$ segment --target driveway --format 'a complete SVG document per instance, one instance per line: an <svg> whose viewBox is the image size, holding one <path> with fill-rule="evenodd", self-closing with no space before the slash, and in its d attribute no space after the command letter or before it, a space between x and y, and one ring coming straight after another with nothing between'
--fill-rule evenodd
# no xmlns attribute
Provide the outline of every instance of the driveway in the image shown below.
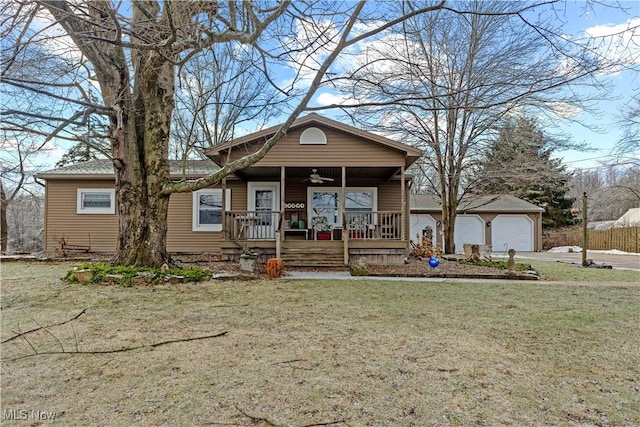
<svg viewBox="0 0 640 427"><path fill-rule="evenodd" d="M591 259L594 263L610 265L615 269L635 270L640 271L640 254L621 254L601 253L597 251L587 251L587 259ZM520 252L516 254L515 258L540 260L547 261L555 261L582 264L582 254L579 252L554 253L546 252ZM502 253L492 252L492 258L500 258L505 255Z"/></svg>

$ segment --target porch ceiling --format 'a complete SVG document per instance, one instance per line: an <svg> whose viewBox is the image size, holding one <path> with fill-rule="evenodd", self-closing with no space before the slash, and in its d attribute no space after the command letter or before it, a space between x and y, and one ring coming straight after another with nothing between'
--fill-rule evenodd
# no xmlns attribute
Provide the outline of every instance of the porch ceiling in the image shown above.
<svg viewBox="0 0 640 427"><path fill-rule="evenodd" d="M340 183L341 177L341 167L285 167L285 179L304 179L309 177L313 169L316 169L318 174L323 177L333 178L335 183ZM400 172L399 167L346 167L347 178L375 178L388 180ZM236 175L243 180L266 179L280 179L280 167L258 166L253 166L236 172Z"/></svg>

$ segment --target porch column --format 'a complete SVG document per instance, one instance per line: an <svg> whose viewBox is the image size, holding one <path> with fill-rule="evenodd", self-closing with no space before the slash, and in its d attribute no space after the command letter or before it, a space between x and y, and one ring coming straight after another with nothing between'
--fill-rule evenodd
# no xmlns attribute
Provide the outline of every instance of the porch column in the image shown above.
<svg viewBox="0 0 640 427"><path fill-rule="evenodd" d="M281 250L284 233L281 228L282 228L284 217L285 193L285 167L281 165L280 190L280 211L278 221L275 232L276 244L276 258L281 258Z"/></svg>
<svg viewBox="0 0 640 427"><path fill-rule="evenodd" d="M342 177L341 190L341 194L340 198L341 210L340 214L342 219L341 218L342 228L343 250L343 259L344 265L349 265L349 244L348 231L346 221L346 167L342 165L341 172Z"/></svg>
<svg viewBox="0 0 640 427"><path fill-rule="evenodd" d="M401 216L401 240L404 241L406 240L406 234L407 212L406 194L405 173L405 169L404 164L401 168L401 207L402 211Z"/></svg>
<svg viewBox="0 0 640 427"><path fill-rule="evenodd" d="M222 224L221 228L225 241L226 239L226 222L227 218L226 205L227 204L226 195L227 182L226 177L224 177L221 182L222 192Z"/></svg>

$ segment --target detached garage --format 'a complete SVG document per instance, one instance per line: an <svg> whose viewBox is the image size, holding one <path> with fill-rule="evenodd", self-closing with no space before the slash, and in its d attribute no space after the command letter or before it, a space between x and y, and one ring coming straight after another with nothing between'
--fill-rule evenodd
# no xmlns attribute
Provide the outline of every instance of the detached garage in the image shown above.
<svg viewBox="0 0 640 427"><path fill-rule="evenodd" d="M457 252L462 252L464 243L484 244L491 245L494 252L506 252L509 248L522 252L542 250L542 215L543 209L528 202L510 195L485 195L479 196L465 197L459 205L454 238ZM441 207L439 200L432 195L411 195L411 205L410 238L415 241L426 225L431 226L435 235L439 237L442 245L443 235Z"/></svg>
<svg viewBox="0 0 640 427"><path fill-rule="evenodd" d="M485 222L479 215L471 214L459 214L456 219L456 224L455 228L454 239L456 250L461 252L464 244L468 243L471 244L478 244L485 245Z"/></svg>
<svg viewBox="0 0 640 427"><path fill-rule="evenodd" d="M534 251L534 247L535 226L534 222L528 215L508 214L497 214L491 224L491 231L492 235L491 240L494 251L513 249L517 251Z"/></svg>

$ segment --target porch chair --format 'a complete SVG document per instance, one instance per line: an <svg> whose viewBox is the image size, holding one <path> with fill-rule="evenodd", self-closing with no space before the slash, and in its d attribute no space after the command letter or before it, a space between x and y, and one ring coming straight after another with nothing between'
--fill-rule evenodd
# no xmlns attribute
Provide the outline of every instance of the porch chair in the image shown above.
<svg viewBox="0 0 640 427"><path fill-rule="evenodd" d="M369 223L369 214L356 214L358 215L352 216L347 226L349 233L349 238L374 238L375 225Z"/></svg>
<svg viewBox="0 0 640 427"><path fill-rule="evenodd" d="M318 240L318 233L324 232L325 233L329 233L330 237L330 240L333 240L333 226L328 223L327 217L323 216L316 216L312 218L312 225L314 240Z"/></svg>

